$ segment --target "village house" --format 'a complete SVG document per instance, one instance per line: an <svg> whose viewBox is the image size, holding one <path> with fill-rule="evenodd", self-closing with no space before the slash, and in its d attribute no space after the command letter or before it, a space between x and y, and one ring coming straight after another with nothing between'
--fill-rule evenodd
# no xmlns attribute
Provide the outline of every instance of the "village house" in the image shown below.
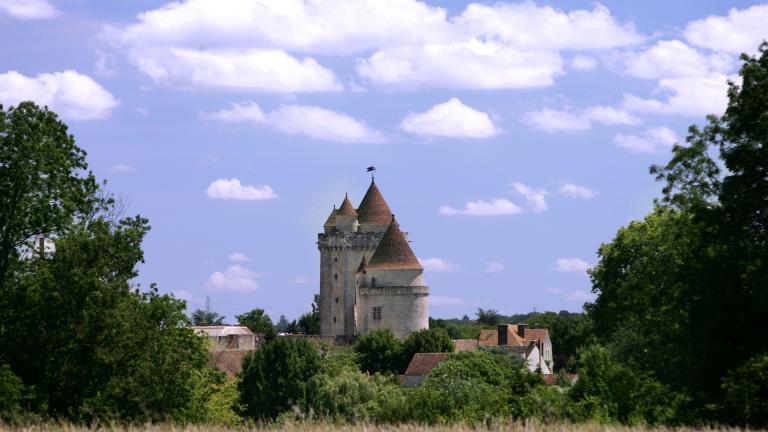
<svg viewBox="0 0 768 432"><path fill-rule="evenodd" d="M229 379L233 379L242 369L242 361L246 354L253 351L263 343L263 335L254 333L245 326L231 326L223 325L221 326L192 326L193 330L198 334L202 336L206 336L210 342L209 351L209 364L226 373Z"/></svg>
<svg viewBox="0 0 768 432"><path fill-rule="evenodd" d="M528 365L531 371L539 370L544 375L552 375L553 365L552 345L548 330L544 328L529 328L524 324L499 324L496 330L481 330L478 342L479 346L500 348L512 353L518 354Z"/></svg>

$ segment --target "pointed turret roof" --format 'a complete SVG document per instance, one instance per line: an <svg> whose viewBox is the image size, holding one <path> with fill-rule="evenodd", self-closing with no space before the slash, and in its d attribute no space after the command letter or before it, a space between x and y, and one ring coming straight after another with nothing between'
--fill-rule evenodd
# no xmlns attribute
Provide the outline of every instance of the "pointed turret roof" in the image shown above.
<svg viewBox="0 0 768 432"><path fill-rule="evenodd" d="M329 216L324 225L324 227L333 226L337 225L336 224L336 220L335 222L337 210L335 206L335 204L333 208L333 209Z"/></svg>
<svg viewBox="0 0 768 432"><path fill-rule="evenodd" d="M367 262L365 257L364 255L357 270L358 274L359 273L363 271L367 268Z"/></svg>
<svg viewBox="0 0 768 432"><path fill-rule="evenodd" d="M405 269L422 270L423 268L416 257L393 215L392 215L390 224L384 234L367 267L370 269Z"/></svg>
<svg viewBox="0 0 768 432"><path fill-rule="evenodd" d="M357 216L357 212L351 203L346 193L342 204L338 210L337 209L336 215L353 216Z"/></svg>
<svg viewBox="0 0 768 432"><path fill-rule="evenodd" d="M359 223L363 224L386 225L390 224L392 217L392 213L383 197L373 179L369 187L357 210L359 217Z"/></svg>

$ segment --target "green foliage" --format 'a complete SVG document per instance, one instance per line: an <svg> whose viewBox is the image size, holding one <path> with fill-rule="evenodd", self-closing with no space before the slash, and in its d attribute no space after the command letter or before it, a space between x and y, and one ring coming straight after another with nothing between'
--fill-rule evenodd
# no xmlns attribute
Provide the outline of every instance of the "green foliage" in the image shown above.
<svg viewBox="0 0 768 432"><path fill-rule="evenodd" d="M382 330L374 330L360 337L355 344L355 351L357 354L358 363L361 370L370 374L379 373L391 373L396 374L401 371L403 362L403 344L389 329Z"/></svg>
<svg viewBox="0 0 768 432"><path fill-rule="evenodd" d="M476 313L477 322L487 326L494 326L501 323L503 321L503 317L494 309L489 309L485 310L479 307Z"/></svg>
<svg viewBox="0 0 768 432"><path fill-rule="evenodd" d="M517 359L507 355L494 354L486 351L479 351L453 354L429 374L426 380L409 394L409 405L412 410L409 415L412 420L428 423L464 421L474 422L483 421L489 417L506 417L521 418L525 413L523 400L533 387L542 384L541 378L529 372L523 363Z"/></svg>
<svg viewBox="0 0 768 432"><path fill-rule="evenodd" d="M265 339L271 339L276 336L276 332L270 316L262 309L256 308L246 313L235 316L239 324L248 327L252 332L265 335Z"/></svg>
<svg viewBox="0 0 768 432"><path fill-rule="evenodd" d="M320 335L319 303L319 294L315 294L313 298L313 302L311 305L311 311L307 313L302 314L298 320L297 325L299 332L309 335Z"/></svg>
<svg viewBox="0 0 768 432"><path fill-rule="evenodd" d="M68 134L67 126L59 120L56 114L31 102L23 102L15 107L9 107L6 112L0 104L0 289L4 286L10 268L24 247L34 248L34 242L39 235L48 237L63 235L77 219L87 219L100 205L107 204L97 193L98 185L94 177L87 170L86 153L75 144L74 137Z"/></svg>
<svg viewBox="0 0 768 432"><path fill-rule="evenodd" d="M405 406L405 397L398 383L391 377L385 377L379 374L369 375L361 372L355 367L345 367L333 373L323 373L316 375L309 381L308 400L308 410L317 418L341 422L357 423L362 422L376 422L395 419Z"/></svg>
<svg viewBox="0 0 768 432"><path fill-rule="evenodd" d="M407 337L403 343L400 372L404 373L415 353L426 353L453 352L454 345L449 335L444 329L423 329L412 333Z"/></svg>
<svg viewBox="0 0 768 432"><path fill-rule="evenodd" d="M237 381L227 379L225 374L217 369L209 367L196 372L196 384L193 390L193 403L185 414L183 420L189 423L233 426L242 422L242 418L236 413L240 411Z"/></svg>
<svg viewBox="0 0 768 432"><path fill-rule="evenodd" d="M24 394L24 386L22 380L13 373L7 364L0 364L0 421L4 421L9 422L15 420L16 416L22 411L22 402Z"/></svg>
<svg viewBox="0 0 768 432"><path fill-rule="evenodd" d="M634 371L613 360L605 347L593 346L582 351L579 360L579 377L570 392L570 397L573 403L570 414L575 421L594 421L600 423L608 423L619 422L625 424L663 424L671 421L675 418L680 399L657 381L646 375Z"/></svg>
<svg viewBox="0 0 768 432"><path fill-rule="evenodd" d="M768 354L761 354L752 358L739 368L729 371L722 384L725 394L723 410L724 417L730 422L764 427L768 426Z"/></svg>
<svg viewBox="0 0 768 432"><path fill-rule="evenodd" d="M193 325L200 326L206 326L223 325L225 317L215 312L207 310L197 309L192 313L191 318Z"/></svg>
<svg viewBox="0 0 768 432"><path fill-rule="evenodd" d="M320 355L315 347L304 338L279 337L266 343L253 353L247 355L243 361L243 368L239 376L240 382L238 386L243 412L246 417L263 420L274 420L280 414L295 406L303 410L306 405L307 382L320 370Z"/></svg>
<svg viewBox="0 0 768 432"><path fill-rule="evenodd" d="M575 372L575 363L578 349L583 346L588 346L594 344L592 321L583 313L573 313L563 310L558 313L548 312L531 314L524 320L526 324L536 327L543 327L548 329L553 347L554 370L564 369L571 372Z"/></svg>
<svg viewBox="0 0 768 432"><path fill-rule="evenodd" d="M555 385L540 385L532 388L530 392L523 397L521 403L523 418L532 418L545 423L563 422L569 420L570 408L570 402L567 388Z"/></svg>
<svg viewBox="0 0 768 432"><path fill-rule="evenodd" d="M472 320L466 319L435 319L431 317L429 319L429 328L434 329L441 328L446 330L451 339L478 339L481 331L484 326Z"/></svg>

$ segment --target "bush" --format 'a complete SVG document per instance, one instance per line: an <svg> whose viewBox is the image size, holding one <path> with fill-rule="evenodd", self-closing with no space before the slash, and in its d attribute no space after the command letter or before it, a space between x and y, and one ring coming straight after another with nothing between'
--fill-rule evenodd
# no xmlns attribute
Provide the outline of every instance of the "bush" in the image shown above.
<svg viewBox="0 0 768 432"><path fill-rule="evenodd" d="M268 342L255 352L246 356L243 361L243 369L239 375L240 381L238 387L243 413L247 417L263 420L274 420L280 414L295 406L302 410L306 407L307 382L320 370L320 356L316 348L304 338L279 337Z"/></svg>
<svg viewBox="0 0 768 432"><path fill-rule="evenodd" d="M725 397L723 407L724 420L730 423L760 427L768 427L768 354L762 354L752 358L743 365L737 369L730 371L724 379L722 386L725 392Z"/></svg>
<svg viewBox="0 0 768 432"><path fill-rule="evenodd" d="M355 351L357 354L357 360L361 370L370 374L379 373L391 373L396 374L400 372L402 368L403 359L403 344L389 329L375 330L360 337L355 344Z"/></svg>

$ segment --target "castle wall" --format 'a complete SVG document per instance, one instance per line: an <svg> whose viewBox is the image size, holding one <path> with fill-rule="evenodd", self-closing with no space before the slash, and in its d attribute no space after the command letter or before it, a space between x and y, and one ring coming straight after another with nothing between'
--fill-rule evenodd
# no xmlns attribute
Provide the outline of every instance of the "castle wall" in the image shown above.
<svg viewBox="0 0 768 432"><path fill-rule="evenodd" d="M404 339L412 332L428 328L428 296L429 288L425 286L389 286L385 287L368 288L362 287L358 289L358 301L357 310L359 335L377 329L390 329L399 339ZM381 318L374 317L374 307L381 308Z"/></svg>

